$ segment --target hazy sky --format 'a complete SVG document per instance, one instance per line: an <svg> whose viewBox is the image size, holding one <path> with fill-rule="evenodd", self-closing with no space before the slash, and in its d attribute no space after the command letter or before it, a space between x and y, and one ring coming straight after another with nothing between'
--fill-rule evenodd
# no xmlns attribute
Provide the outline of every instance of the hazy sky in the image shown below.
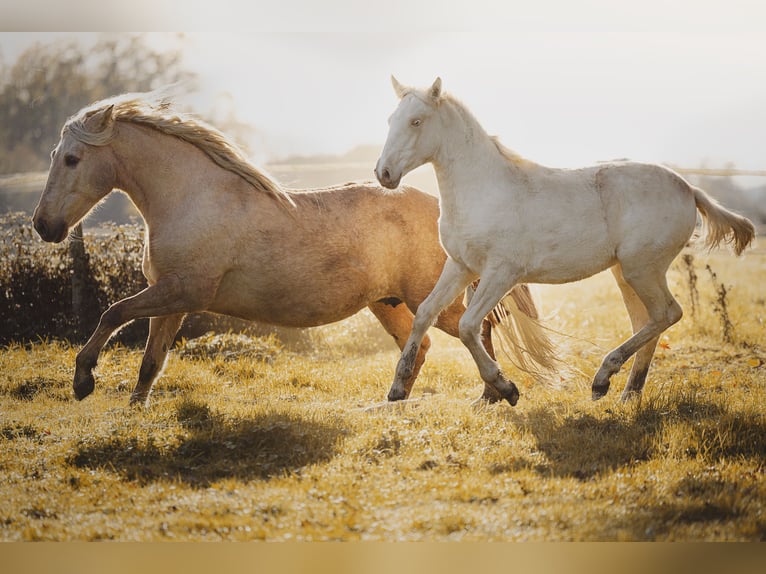
<svg viewBox="0 0 766 574"><path fill-rule="evenodd" d="M182 41L187 68L199 74L200 91L188 98L203 113L210 109L217 94L230 93L238 116L260 130L259 152L272 157L292 153L341 153L360 143L383 144L388 118L397 103L388 78L393 72L402 83L425 86L441 75L445 89L463 100L489 131L524 156L547 165L572 166L621 157L695 167L704 163L713 168L733 162L739 168L766 170L766 3L761 0L636 0L504 0L379 0L372 2L345 0L258 2L243 10L234 0L216 0L198 8L195 3L137 0L114 12L84 10L104 4L79 0L84 20L72 18L73 1L52 4L42 22L33 7L2 25L7 29L64 29L71 27L187 30ZM50 33L1 33L0 49L6 64L34 41L51 39ZM176 46L177 37L170 33L152 33L152 41ZM188 7L175 14L178 5Z"/></svg>

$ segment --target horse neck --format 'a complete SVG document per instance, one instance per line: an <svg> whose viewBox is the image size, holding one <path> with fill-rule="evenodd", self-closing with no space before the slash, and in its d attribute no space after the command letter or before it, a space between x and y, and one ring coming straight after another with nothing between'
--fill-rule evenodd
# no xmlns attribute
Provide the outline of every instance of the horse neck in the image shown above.
<svg viewBox="0 0 766 574"><path fill-rule="evenodd" d="M509 173L509 162L500 152L495 142L469 113L456 109L455 104L450 104L450 108L443 111L447 114L445 125L447 133L432 161L438 182L442 199L446 201L459 201L461 195L475 188L488 179L506 177Z"/></svg>
<svg viewBox="0 0 766 574"><path fill-rule="evenodd" d="M115 127L116 133L112 146L118 159L117 187L129 196L148 224L171 211L194 203L201 190L208 189L211 176L210 161L198 150L177 138L147 127L119 121Z"/></svg>

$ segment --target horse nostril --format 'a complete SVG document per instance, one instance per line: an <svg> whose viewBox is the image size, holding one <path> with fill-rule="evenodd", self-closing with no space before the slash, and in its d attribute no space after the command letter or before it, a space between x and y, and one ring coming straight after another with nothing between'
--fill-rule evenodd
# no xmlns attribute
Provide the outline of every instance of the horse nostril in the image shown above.
<svg viewBox="0 0 766 574"><path fill-rule="evenodd" d="M35 229L42 239L48 237L48 227L44 219L35 219L33 223Z"/></svg>
<svg viewBox="0 0 766 574"><path fill-rule="evenodd" d="M391 180L391 177L390 172L387 167L383 170L382 177L383 181L388 182L392 181Z"/></svg>

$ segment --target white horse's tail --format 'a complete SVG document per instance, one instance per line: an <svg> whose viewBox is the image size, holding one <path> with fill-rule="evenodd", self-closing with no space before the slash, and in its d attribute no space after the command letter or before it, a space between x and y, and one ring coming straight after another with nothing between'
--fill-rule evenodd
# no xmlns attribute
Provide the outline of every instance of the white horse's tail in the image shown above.
<svg viewBox="0 0 766 574"><path fill-rule="evenodd" d="M538 379L546 378L556 371L558 362L555 346L546 333L538 319L538 312L529 288L525 283L514 287L500 302L490 314L489 318L501 349L510 359L516 367Z"/></svg>
<svg viewBox="0 0 766 574"><path fill-rule="evenodd" d="M736 255L740 255L744 249L748 247L755 237L755 229L753 223L746 218L730 211L723 207L714 199L702 190L694 186L690 186L693 192L697 208L703 216L705 241L706 246L711 249L718 246L722 241L733 246Z"/></svg>

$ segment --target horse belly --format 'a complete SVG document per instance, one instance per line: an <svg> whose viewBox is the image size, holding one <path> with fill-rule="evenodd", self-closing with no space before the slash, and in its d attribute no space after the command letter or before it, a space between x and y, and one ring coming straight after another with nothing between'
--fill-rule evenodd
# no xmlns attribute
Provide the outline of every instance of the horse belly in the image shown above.
<svg viewBox="0 0 766 574"><path fill-rule="evenodd" d="M364 286L354 281L339 280L337 276L327 277L294 273L282 278L277 274L253 276L245 273L230 273L221 281L210 311L258 322L281 326L303 328L323 325L344 319L354 314L369 304L372 296Z"/></svg>
<svg viewBox="0 0 766 574"><path fill-rule="evenodd" d="M524 273L523 281L532 283L561 284L581 280L596 274L614 265L617 261L612 252L605 250L595 250L591 252L572 253L569 249L550 251L531 261Z"/></svg>
<svg viewBox="0 0 766 574"><path fill-rule="evenodd" d="M519 260L524 263L524 281L539 283L565 283L582 279L602 271L615 263L615 246L607 227L597 220L588 225L582 225L583 218L576 213L573 217L561 222L556 229L546 230L544 225L540 226L537 234L529 233L533 241L520 254Z"/></svg>

